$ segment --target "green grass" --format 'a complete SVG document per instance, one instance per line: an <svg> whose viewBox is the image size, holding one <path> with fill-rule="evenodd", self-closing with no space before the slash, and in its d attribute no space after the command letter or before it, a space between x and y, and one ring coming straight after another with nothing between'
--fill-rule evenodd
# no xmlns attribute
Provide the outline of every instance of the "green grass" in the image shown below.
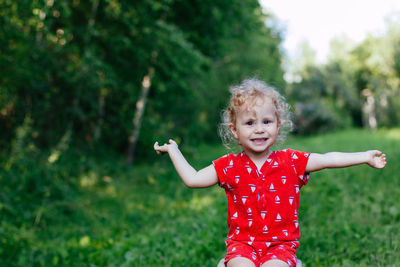
<svg viewBox="0 0 400 267"><path fill-rule="evenodd" d="M52 198L43 193L40 198L15 195L21 202L11 200L11 193L17 190L17 184L7 185L0 194L0 266L216 266L218 260L224 256L227 229L226 220L227 206L225 192L216 186L206 189L189 189L183 185L166 156L159 158L154 162L130 168L124 168L120 158L106 157L95 160L76 156L60 162L58 167L52 171L50 177L72 175L76 185L69 188L62 197ZM309 184L301 189L300 220L302 235L298 256L306 266L400 266L400 205L398 201L400 193L400 129L379 131L374 133L358 130L350 130L337 133L303 138L291 138L282 146L312 152L347 151L359 151L371 149L380 149L386 153L388 164L384 170L376 170L363 165L349 168L324 170L311 175ZM202 146L198 148L183 148L188 160L198 169L227 152L222 146ZM24 176L32 172L17 170ZM48 194L52 195L54 189L52 185ZM0 181L6 177L3 172ZM79 170L71 171L82 165ZM28 200L32 203L20 203ZM33 210L24 209L30 206Z"/></svg>

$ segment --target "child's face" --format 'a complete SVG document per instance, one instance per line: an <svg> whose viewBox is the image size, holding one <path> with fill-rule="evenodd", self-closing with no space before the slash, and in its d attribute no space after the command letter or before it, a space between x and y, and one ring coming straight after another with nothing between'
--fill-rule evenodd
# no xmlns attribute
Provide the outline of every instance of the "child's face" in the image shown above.
<svg viewBox="0 0 400 267"><path fill-rule="evenodd" d="M243 105L238 112L235 125L230 125L230 128L234 136L243 147L248 156L261 154L265 152L269 152L269 148L274 144L277 138L279 130L279 122L277 116L277 111L275 105L269 97L264 97L256 100L253 106L249 108Z"/></svg>

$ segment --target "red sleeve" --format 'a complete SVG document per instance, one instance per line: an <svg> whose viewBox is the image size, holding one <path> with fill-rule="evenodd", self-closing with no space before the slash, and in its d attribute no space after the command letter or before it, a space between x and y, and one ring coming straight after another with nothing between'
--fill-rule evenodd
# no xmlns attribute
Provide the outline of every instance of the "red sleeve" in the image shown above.
<svg viewBox="0 0 400 267"><path fill-rule="evenodd" d="M227 154L218 159L213 161L213 164L217 174L218 178L218 184L219 186L224 188L226 183L226 167L228 166L231 159L231 154Z"/></svg>
<svg viewBox="0 0 400 267"><path fill-rule="evenodd" d="M287 151L290 158L290 160L294 169L295 174L296 174L298 179L301 186L307 184L309 179L309 173L305 173L305 171L308 161L310 154L305 152L294 150L288 149Z"/></svg>

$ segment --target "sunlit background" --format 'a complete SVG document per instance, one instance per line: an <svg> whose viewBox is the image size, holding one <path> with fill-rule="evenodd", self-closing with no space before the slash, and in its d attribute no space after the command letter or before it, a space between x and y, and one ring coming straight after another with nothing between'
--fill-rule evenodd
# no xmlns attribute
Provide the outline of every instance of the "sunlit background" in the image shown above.
<svg viewBox="0 0 400 267"><path fill-rule="evenodd" d="M289 58L295 57L297 53L298 47L302 42L307 42L317 55L317 60L321 62L325 62L329 53L331 39L346 36L356 43L363 41L368 35L379 36L386 34L388 23L392 20L399 20L400 2L395 0L384 0L380 1L376 0L330 0L326 1L310 0L301 1L279 0L260 0L260 2L266 12L272 12L279 21L279 25L283 28L284 34L283 46L288 54Z"/></svg>
<svg viewBox="0 0 400 267"><path fill-rule="evenodd" d="M298 255L306 266L400 266L400 208L398 200L400 193L400 51L400 1L374 1L348 0L325 1L249 0L89 0L0 0L0 266L214 266L225 255L226 221L226 195L219 187L193 191L183 185L167 156L160 157L153 150L154 142L176 141L187 159L197 169L210 165L212 161L231 151L222 146L218 133L221 111L227 104L230 86L248 77L256 77L273 86L284 95L291 107L295 127L285 143L280 146L311 152L381 150L387 154L388 164L384 170L374 170L365 165L345 169L327 170L313 174L303 192L299 213L302 236Z"/></svg>

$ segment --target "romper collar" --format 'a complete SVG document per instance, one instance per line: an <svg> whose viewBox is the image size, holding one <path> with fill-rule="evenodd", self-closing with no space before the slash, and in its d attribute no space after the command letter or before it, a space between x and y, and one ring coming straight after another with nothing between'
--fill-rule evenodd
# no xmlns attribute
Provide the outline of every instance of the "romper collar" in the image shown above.
<svg viewBox="0 0 400 267"><path fill-rule="evenodd" d="M256 177L257 178L261 177L266 170L268 168L275 162L274 160L276 156L276 151L272 151L269 155L268 157L259 170L255 164L243 150L239 155L244 164L244 167L247 169L248 173Z"/></svg>

